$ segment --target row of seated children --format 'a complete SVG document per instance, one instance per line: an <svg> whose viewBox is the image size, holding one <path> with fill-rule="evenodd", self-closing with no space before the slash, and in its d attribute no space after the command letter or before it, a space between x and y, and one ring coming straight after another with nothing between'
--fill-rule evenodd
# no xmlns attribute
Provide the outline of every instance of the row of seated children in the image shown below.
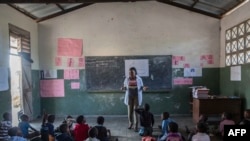
<svg viewBox="0 0 250 141"><path fill-rule="evenodd" d="M79 115L76 119L76 122L71 116L67 116L67 117L58 128L54 129L53 121L55 120L54 115L52 120L50 120L50 116L48 116L48 122L46 123L43 122L42 130L41 130L43 134L42 136L42 140L45 141L54 141L55 139L58 141L72 141L65 135L69 135L74 141L83 141L87 139L89 137L88 132L90 130L91 126L88 125L84 116L83 115ZM101 141L109 141L111 134L110 130L106 128L103 124L104 124L104 118L103 116L99 116L97 119L97 125L94 127L98 130L98 134L97 138ZM67 125L67 129L65 129L65 125ZM65 139L64 138L64 137L68 139L67 140ZM43 119L46 119L46 115L45 118ZM47 120L42 120L45 121Z"/></svg>
<svg viewBox="0 0 250 141"><path fill-rule="evenodd" d="M135 109L135 111L140 117L140 126L139 135L143 136L142 137L142 141L156 141L156 138L152 136L154 122L154 117L152 113L150 112L150 108L149 104L145 103L143 108L139 108ZM183 137L182 136L178 131L178 124L175 122L170 118L169 117L169 113L167 112L165 112L161 114L162 124L160 127L160 128L162 131L162 133L158 139L158 141L169 141L174 140L179 141L183 141Z"/></svg>

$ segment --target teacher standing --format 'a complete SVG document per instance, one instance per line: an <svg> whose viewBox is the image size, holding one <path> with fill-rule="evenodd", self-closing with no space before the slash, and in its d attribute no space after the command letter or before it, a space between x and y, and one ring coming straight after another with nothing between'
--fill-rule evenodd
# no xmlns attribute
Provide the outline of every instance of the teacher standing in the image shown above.
<svg viewBox="0 0 250 141"><path fill-rule="evenodd" d="M146 87L143 86L143 82L141 78L137 74L136 68L135 67L131 67L129 70L129 77L126 77L124 81L124 86L123 84L122 90L126 90L125 95L124 103L127 105L128 109L128 115L129 125L128 129L132 129L134 124L134 131L137 132L138 132L138 116L136 112L135 111L142 103L142 92L146 90Z"/></svg>

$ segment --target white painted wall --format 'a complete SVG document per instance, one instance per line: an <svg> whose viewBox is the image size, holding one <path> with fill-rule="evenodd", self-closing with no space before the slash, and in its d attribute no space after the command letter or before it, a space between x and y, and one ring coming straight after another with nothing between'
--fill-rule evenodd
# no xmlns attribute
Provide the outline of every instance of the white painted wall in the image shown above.
<svg viewBox="0 0 250 141"><path fill-rule="evenodd" d="M220 44L221 51L220 58L220 65L221 67L225 67L225 34L226 30L246 20L250 19L250 2L247 3L229 15L225 17L221 20L221 32L220 39L221 37Z"/></svg>
<svg viewBox="0 0 250 141"><path fill-rule="evenodd" d="M34 62L32 65L32 69L39 69L38 49L38 36L37 23L33 21L33 20L17 11L5 4L0 4L0 67L9 67L9 29L8 24L10 23L25 30L30 32L31 38L31 58L32 58Z"/></svg>
<svg viewBox="0 0 250 141"><path fill-rule="evenodd" d="M57 38L72 38L83 39L83 54L86 56L108 56L131 55L180 55L186 58L185 63L189 63L191 67L195 67L200 66L200 55L205 54L212 54L214 58L214 64L210 65L204 64L204 67L219 67L220 35L219 27L221 22L217 19L209 17L182 9L154 1L150 1L146 2L110 3L98 3L43 22L39 23L38 29L39 37L39 49L40 69L56 69L54 60L56 56ZM183 67L181 63L179 67Z"/></svg>

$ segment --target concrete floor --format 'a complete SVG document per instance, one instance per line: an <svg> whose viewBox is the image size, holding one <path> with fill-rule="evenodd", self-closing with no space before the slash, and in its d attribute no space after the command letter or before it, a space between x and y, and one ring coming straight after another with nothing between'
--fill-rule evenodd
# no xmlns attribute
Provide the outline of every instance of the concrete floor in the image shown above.
<svg viewBox="0 0 250 141"><path fill-rule="evenodd" d="M107 128L111 130L112 140L115 140L116 138L120 141L141 141L141 136L138 135L138 132L134 132L134 130L131 130L127 129L128 125L128 120L126 116L104 116L105 120L104 125ZM173 116L172 119L178 123L179 127L179 132L181 132L186 139L188 134L185 133L185 126L187 126L191 129L195 128L195 124L194 124L191 116ZM158 130L158 125L162 125L161 124L160 116L155 116L155 122L153 136L157 137L158 136L159 136L161 132L159 128ZM96 120L97 116L87 116L86 119L87 124L89 124L89 126L95 126L96 124ZM33 125L36 129L40 130L41 124L41 119L36 119L38 120L31 121L31 125ZM63 120L63 118L61 117L56 117L56 120L54 124L57 128ZM211 140L212 141L221 141L223 140L216 136L210 136ZM74 118L77 116L73 116Z"/></svg>

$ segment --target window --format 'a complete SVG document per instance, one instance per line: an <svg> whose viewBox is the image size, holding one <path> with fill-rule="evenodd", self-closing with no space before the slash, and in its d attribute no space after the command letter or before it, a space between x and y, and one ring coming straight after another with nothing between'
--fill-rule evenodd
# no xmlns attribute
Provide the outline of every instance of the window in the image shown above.
<svg viewBox="0 0 250 141"><path fill-rule="evenodd" d="M10 53L15 54L19 54L17 53L22 52L30 54L31 51L30 46L30 34L29 32L22 29L11 24L9 24L10 43Z"/></svg>
<svg viewBox="0 0 250 141"><path fill-rule="evenodd" d="M225 36L225 62L226 66L232 66L239 65L243 64L250 63L250 19L249 19L227 30L226 29Z"/></svg>

